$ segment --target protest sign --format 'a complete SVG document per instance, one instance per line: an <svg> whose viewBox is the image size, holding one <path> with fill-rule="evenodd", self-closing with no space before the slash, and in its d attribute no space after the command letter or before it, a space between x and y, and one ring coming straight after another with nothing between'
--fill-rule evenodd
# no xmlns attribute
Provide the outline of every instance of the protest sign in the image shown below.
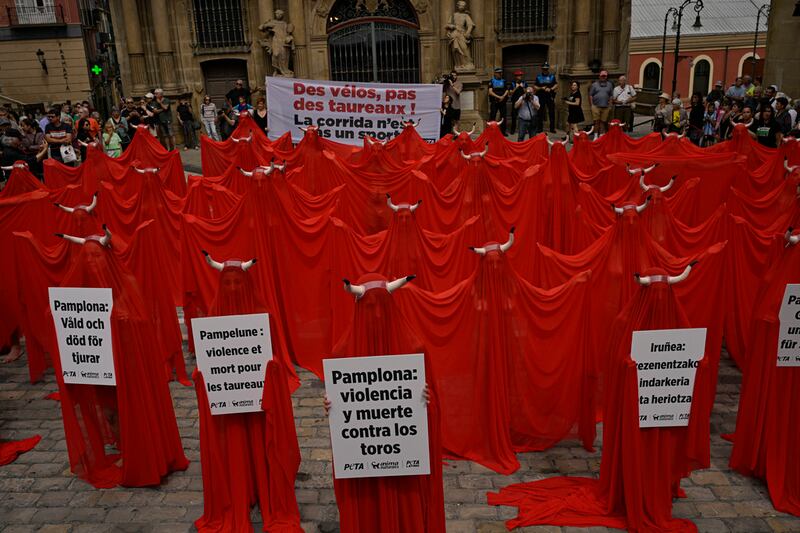
<svg viewBox="0 0 800 533"><path fill-rule="evenodd" d="M331 403L329 418L335 473L338 479L430 474L427 417L427 406L423 398L425 383L424 356L420 354L345 358L323 360L326 394Z"/></svg>
<svg viewBox="0 0 800 533"><path fill-rule="evenodd" d="M800 284L787 284L779 313L779 330L777 356L777 366L782 367L791 367L800 366Z"/></svg>
<svg viewBox="0 0 800 533"><path fill-rule="evenodd" d="M696 372L700 360L704 357L706 333L706 328L634 331L632 338L631 357L636 362L639 394L639 428L687 426L689 421Z"/></svg>
<svg viewBox="0 0 800 533"><path fill-rule="evenodd" d="M237 315L197 318L192 319L193 336L198 367L203 374L211 415L219 415L260 411L266 367L272 356L271 338L269 326L269 314L257 314Z"/></svg>
<svg viewBox="0 0 800 533"><path fill-rule="evenodd" d="M77 288L49 287L50 307L54 322L64 382L69 384L116 385L116 378L113 354L111 327L111 315L113 301L111 288Z"/></svg>
<svg viewBox="0 0 800 533"><path fill-rule="evenodd" d="M294 142L299 142L304 134L300 127L317 126L321 137L346 144L362 145L367 135L383 142L401 134L403 120L421 121L417 127L418 134L429 143L439 139L442 86L437 84L390 84L307 80L277 77L266 77L267 90L269 133L270 139L276 139L288 131Z"/></svg>

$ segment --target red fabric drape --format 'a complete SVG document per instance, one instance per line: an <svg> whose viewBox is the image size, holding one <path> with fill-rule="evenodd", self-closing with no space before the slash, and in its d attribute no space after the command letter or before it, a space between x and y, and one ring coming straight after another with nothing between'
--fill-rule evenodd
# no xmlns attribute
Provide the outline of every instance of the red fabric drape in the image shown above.
<svg viewBox="0 0 800 533"><path fill-rule="evenodd" d="M0 466L8 464L14 461L17 457L34 448L42 438L39 434L32 437L15 441L6 441L0 442Z"/></svg>

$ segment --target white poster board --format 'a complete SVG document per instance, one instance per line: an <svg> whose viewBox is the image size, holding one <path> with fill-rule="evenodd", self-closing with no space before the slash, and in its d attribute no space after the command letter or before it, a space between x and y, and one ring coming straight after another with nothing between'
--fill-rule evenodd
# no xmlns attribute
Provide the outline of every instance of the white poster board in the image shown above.
<svg viewBox="0 0 800 533"><path fill-rule="evenodd" d="M779 314L779 331L777 355L777 367L793 367L800 366L800 284L787 284L784 294Z"/></svg>
<svg viewBox="0 0 800 533"><path fill-rule="evenodd" d="M260 411L267 363L272 359L272 348L268 313L197 318L191 319L197 364L203 375L210 409L212 415L253 412Z"/></svg>
<svg viewBox="0 0 800 533"><path fill-rule="evenodd" d="M632 337L631 357L636 362L639 397L639 428L687 426L689 422L696 371L704 356L706 333L706 328L688 328L684 329L634 331Z"/></svg>
<svg viewBox="0 0 800 533"><path fill-rule="evenodd" d="M299 127L317 126L321 137L345 144L363 145L365 135L385 141L401 134L404 120L422 121L417 125L417 132L427 142L435 142L439 138L441 115L442 86L438 84L389 84L311 80L277 77L266 77L268 112L269 138L273 140L290 131L293 142L298 143L305 133Z"/></svg>
<svg viewBox="0 0 800 533"><path fill-rule="evenodd" d="M113 355L111 327L111 314L113 305L112 288L83 288L49 287L50 307L54 322L64 382L70 384L86 384L112 386L116 385L116 376Z"/></svg>
<svg viewBox="0 0 800 533"><path fill-rule="evenodd" d="M424 358L422 354L323 359L326 393L331 404L329 419L336 479L430 474L427 416L427 406L423 398L425 383Z"/></svg>

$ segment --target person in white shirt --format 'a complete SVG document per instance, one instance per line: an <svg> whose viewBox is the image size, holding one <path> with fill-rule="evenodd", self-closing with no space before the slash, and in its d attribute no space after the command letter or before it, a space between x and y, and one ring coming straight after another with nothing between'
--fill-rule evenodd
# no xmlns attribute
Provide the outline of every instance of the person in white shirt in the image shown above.
<svg viewBox="0 0 800 533"><path fill-rule="evenodd" d="M626 76L623 75L619 77L617 86L614 89L612 95L612 102L614 106L614 118L625 124L624 131L632 131L634 118L633 113L633 103L636 99L637 95L636 91L631 85L627 84Z"/></svg>

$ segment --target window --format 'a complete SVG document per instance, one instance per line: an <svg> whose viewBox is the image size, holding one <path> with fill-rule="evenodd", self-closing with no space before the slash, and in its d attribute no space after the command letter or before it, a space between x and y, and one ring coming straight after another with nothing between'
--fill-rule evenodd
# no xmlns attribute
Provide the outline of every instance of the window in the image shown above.
<svg viewBox="0 0 800 533"><path fill-rule="evenodd" d="M643 72L642 87L649 90L658 90L660 82L660 65L654 61L650 61L644 68Z"/></svg>
<svg viewBox="0 0 800 533"><path fill-rule="evenodd" d="M328 14L328 42L331 80L394 83L419 83L420 76L419 41L416 13L406 0L384 0L371 7L365 0L338 0Z"/></svg>
<svg viewBox="0 0 800 533"><path fill-rule="evenodd" d="M708 94L710 82L710 65L709 61L705 59L701 59L695 63L694 67L693 82L693 87L692 91L701 93L704 96Z"/></svg>
<svg viewBox="0 0 800 533"><path fill-rule="evenodd" d="M503 40L524 39L535 37L542 38L554 38L556 0L502 0L499 11L499 38Z"/></svg>
<svg viewBox="0 0 800 533"><path fill-rule="evenodd" d="M59 22L53 0L15 0L15 8L16 20L10 15L11 24L26 25L53 24ZM63 15L60 17L63 22Z"/></svg>
<svg viewBox="0 0 800 533"><path fill-rule="evenodd" d="M208 49L226 49L246 46L244 18L247 10L242 7L240 0L193 0L196 41L198 47Z"/></svg>

